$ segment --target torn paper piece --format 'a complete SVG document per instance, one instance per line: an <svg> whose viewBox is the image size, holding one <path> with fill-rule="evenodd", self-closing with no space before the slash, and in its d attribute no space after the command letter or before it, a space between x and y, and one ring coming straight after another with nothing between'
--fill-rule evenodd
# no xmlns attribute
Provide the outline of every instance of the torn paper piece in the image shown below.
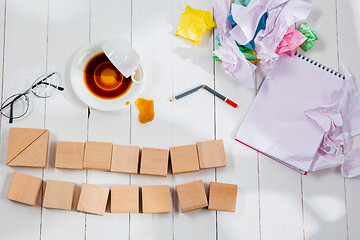
<svg viewBox="0 0 360 240"><path fill-rule="evenodd" d="M294 29L288 28L288 29L283 38L280 42L275 52L276 54L285 53L289 55L290 56L294 55L297 50L297 48L308 38L298 31Z"/></svg>
<svg viewBox="0 0 360 240"><path fill-rule="evenodd" d="M229 13L230 5L230 1L226 0L216 0L214 6L214 10L215 12L219 38L221 45L214 53L222 62L222 65L228 75L232 77L239 83L246 87L252 88L254 87L253 74L256 68L256 66L246 60L245 56L243 54L239 49L235 41L231 36L229 32L232 28L230 23L227 18Z"/></svg>
<svg viewBox="0 0 360 240"><path fill-rule="evenodd" d="M289 0L258 0L256 1L251 1L247 7L240 5L236 4L232 4L232 12L233 18L237 25L232 29L230 33L233 37L240 45L244 45L248 43L252 40L254 36L259 22L264 13L288 1Z"/></svg>
<svg viewBox="0 0 360 240"><path fill-rule="evenodd" d="M289 26L293 24L298 21L304 20L309 14L311 10L312 6L308 3L301 0L289 0L288 2L278 7L268 11L268 17L265 30L261 30L255 39L255 48L258 54L258 58L261 59L261 63L263 64L263 68L268 68L271 66L267 66L266 67L267 63L271 63L277 60L278 56L275 52L277 47L283 38Z"/></svg>
<svg viewBox="0 0 360 240"><path fill-rule="evenodd" d="M184 12L181 16L178 28L176 32L176 36L181 36L194 42L195 46L198 45L203 34L208 30L212 29L215 25L215 24L211 16L211 12L194 9L187 5Z"/></svg>
<svg viewBox="0 0 360 240"><path fill-rule="evenodd" d="M244 55L246 59L247 60L253 63L259 62L261 60L257 58L256 54L257 54L255 50L253 50L249 49L244 46L240 45L238 45L239 49ZM213 55L213 59L218 60L222 61L215 55Z"/></svg>
<svg viewBox="0 0 360 240"><path fill-rule="evenodd" d="M256 30L255 33L254 37L253 38L250 42L245 45L244 46L250 49L255 50L255 43L254 41L257 35L260 30L264 30L266 27L266 21L268 17L268 14L266 13L264 13L262 17L261 17Z"/></svg>
<svg viewBox="0 0 360 240"><path fill-rule="evenodd" d="M339 102L336 103L328 106L319 107L305 113L313 122L315 124L320 127L324 134L323 139L314 159L309 171L315 171L327 168L339 166L339 165L343 164L344 160L343 150L346 144L349 135L343 133L342 129L343 125L343 119L341 113ZM332 99L339 101L343 97L339 95L339 99Z"/></svg>
<svg viewBox="0 0 360 240"><path fill-rule="evenodd" d="M346 77L344 78L339 78L345 85L338 91L333 93L328 101L337 103L330 106L315 109L306 113L306 115L312 119L323 129L324 133L323 141L322 142L311 166L310 171L314 171L338 166L342 164L342 174L346 177L351 177L355 175L360 175L360 162L358 158L357 159L359 150L355 149L344 155L344 149L346 149L349 138L359 134L360 132L360 98L350 72L344 67L342 67L342 72L344 72ZM323 69L333 74L335 74L333 70Z"/></svg>

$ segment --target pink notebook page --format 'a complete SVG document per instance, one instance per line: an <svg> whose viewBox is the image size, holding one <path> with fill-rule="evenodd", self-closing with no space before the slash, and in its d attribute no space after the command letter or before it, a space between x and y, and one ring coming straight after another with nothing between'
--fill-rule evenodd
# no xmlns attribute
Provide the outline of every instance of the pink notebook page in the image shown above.
<svg viewBox="0 0 360 240"><path fill-rule="evenodd" d="M309 169L315 157L324 136L324 131L307 116L306 112L310 111L319 107L336 104L337 99L333 97L341 92L344 85L344 81L338 74L316 62L303 56L297 54L293 56L281 55L280 59L274 63L274 68L266 73L267 76L262 85L236 135L236 140L302 173L306 173Z"/></svg>

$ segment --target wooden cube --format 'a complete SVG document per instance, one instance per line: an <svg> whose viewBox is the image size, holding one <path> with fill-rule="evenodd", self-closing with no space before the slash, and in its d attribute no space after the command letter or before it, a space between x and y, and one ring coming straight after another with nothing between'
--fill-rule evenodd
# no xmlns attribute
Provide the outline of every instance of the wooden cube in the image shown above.
<svg viewBox="0 0 360 240"><path fill-rule="evenodd" d="M197 147L199 158L200 169L214 168L221 167L225 167L226 165L226 160L224 147L223 140L215 140L213 141L197 142Z"/></svg>
<svg viewBox="0 0 360 240"><path fill-rule="evenodd" d="M105 212L108 199L109 192L109 188L94 185L85 183L83 183L82 186L78 203L77 208L78 211L95 214L100 215L104 215Z"/></svg>
<svg viewBox="0 0 360 240"><path fill-rule="evenodd" d="M42 179L40 178L24 174L18 172L14 172L14 173L10 187L7 196L8 199L19 202L31 205L35 205L36 204L41 187L42 183Z"/></svg>
<svg viewBox="0 0 360 240"><path fill-rule="evenodd" d="M211 182L210 184L209 197L209 209L215 210L226 211L235 212L236 210L237 189L237 185L231 184L219 183L215 182Z"/></svg>
<svg viewBox="0 0 360 240"><path fill-rule="evenodd" d="M88 141L85 145L84 161L83 165L84 169L95 169L108 171L110 170L112 154L112 143L102 142L94 142Z"/></svg>
<svg viewBox="0 0 360 240"><path fill-rule="evenodd" d="M13 166L31 167L46 168L47 166L48 151L49 137L49 131L45 129L18 128L17 128L9 128L9 137L7 157L6 165Z"/></svg>
<svg viewBox="0 0 360 240"><path fill-rule="evenodd" d="M170 156L172 169L172 173L175 174L179 173L192 172L199 171L199 163L196 144L192 145L180 146L173 147L170 147Z"/></svg>
<svg viewBox="0 0 360 240"><path fill-rule="evenodd" d="M168 185L153 185L149 186L142 186L142 207L143 213L166 213L170 212L170 189Z"/></svg>
<svg viewBox="0 0 360 240"><path fill-rule="evenodd" d="M134 174L138 173L139 161L139 156L140 148L136 146L113 145L112 159L111 168L111 172L130 173Z"/></svg>
<svg viewBox="0 0 360 240"><path fill-rule="evenodd" d="M57 144L56 156L55 165L56 168L69 169L75 169L79 170L83 169L84 151L84 143L76 142L70 142L58 141Z"/></svg>
<svg viewBox="0 0 360 240"><path fill-rule="evenodd" d="M75 183L69 182L51 180L47 180L43 202L43 207L48 208L60 209L67 210L71 210L72 206L73 198L75 190Z"/></svg>
<svg viewBox="0 0 360 240"><path fill-rule="evenodd" d="M143 148L142 150L140 168L140 174L151 175L160 176L167 177L168 165L169 150L162 149L148 148Z"/></svg>
<svg viewBox="0 0 360 240"><path fill-rule="evenodd" d="M111 186L111 212L114 213L138 213L139 211L139 187L136 185L115 185Z"/></svg>
<svg viewBox="0 0 360 240"><path fill-rule="evenodd" d="M183 212L184 212L201 208L209 206L208 205L208 203L206 194L203 182L202 180L198 180L198 181L191 182L176 186L177 193L182 213Z"/></svg>

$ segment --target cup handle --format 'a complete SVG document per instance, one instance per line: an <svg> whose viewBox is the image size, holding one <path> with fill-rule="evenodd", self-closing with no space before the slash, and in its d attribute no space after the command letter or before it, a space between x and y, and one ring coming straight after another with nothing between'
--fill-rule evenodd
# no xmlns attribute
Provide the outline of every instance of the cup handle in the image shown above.
<svg viewBox="0 0 360 240"><path fill-rule="evenodd" d="M134 83L138 84L142 82L143 82L144 79L143 74L143 69L141 65L140 64L138 68L131 76L131 78Z"/></svg>

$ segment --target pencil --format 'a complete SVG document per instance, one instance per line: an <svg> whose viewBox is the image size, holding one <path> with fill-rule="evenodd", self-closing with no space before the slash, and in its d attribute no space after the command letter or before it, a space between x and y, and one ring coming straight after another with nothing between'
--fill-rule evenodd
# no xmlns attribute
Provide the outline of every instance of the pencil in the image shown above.
<svg viewBox="0 0 360 240"><path fill-rule="evenodd" d="M185 92L176 96L169 100L171 101L169 102L174 101L180 99L195 92L204 87L205 87L205 85L201 85L197 87L196 87Z"/></svg>
<svg viewBox="0 0 360 240"><path fill-rule="evenodd" d="M213 94L217 97L224 101L228 104L235 108L237 108L238 105L234 102L227 98L221 94L217 92L209 87L205 85L204 84L204 89Z"/></svg>

